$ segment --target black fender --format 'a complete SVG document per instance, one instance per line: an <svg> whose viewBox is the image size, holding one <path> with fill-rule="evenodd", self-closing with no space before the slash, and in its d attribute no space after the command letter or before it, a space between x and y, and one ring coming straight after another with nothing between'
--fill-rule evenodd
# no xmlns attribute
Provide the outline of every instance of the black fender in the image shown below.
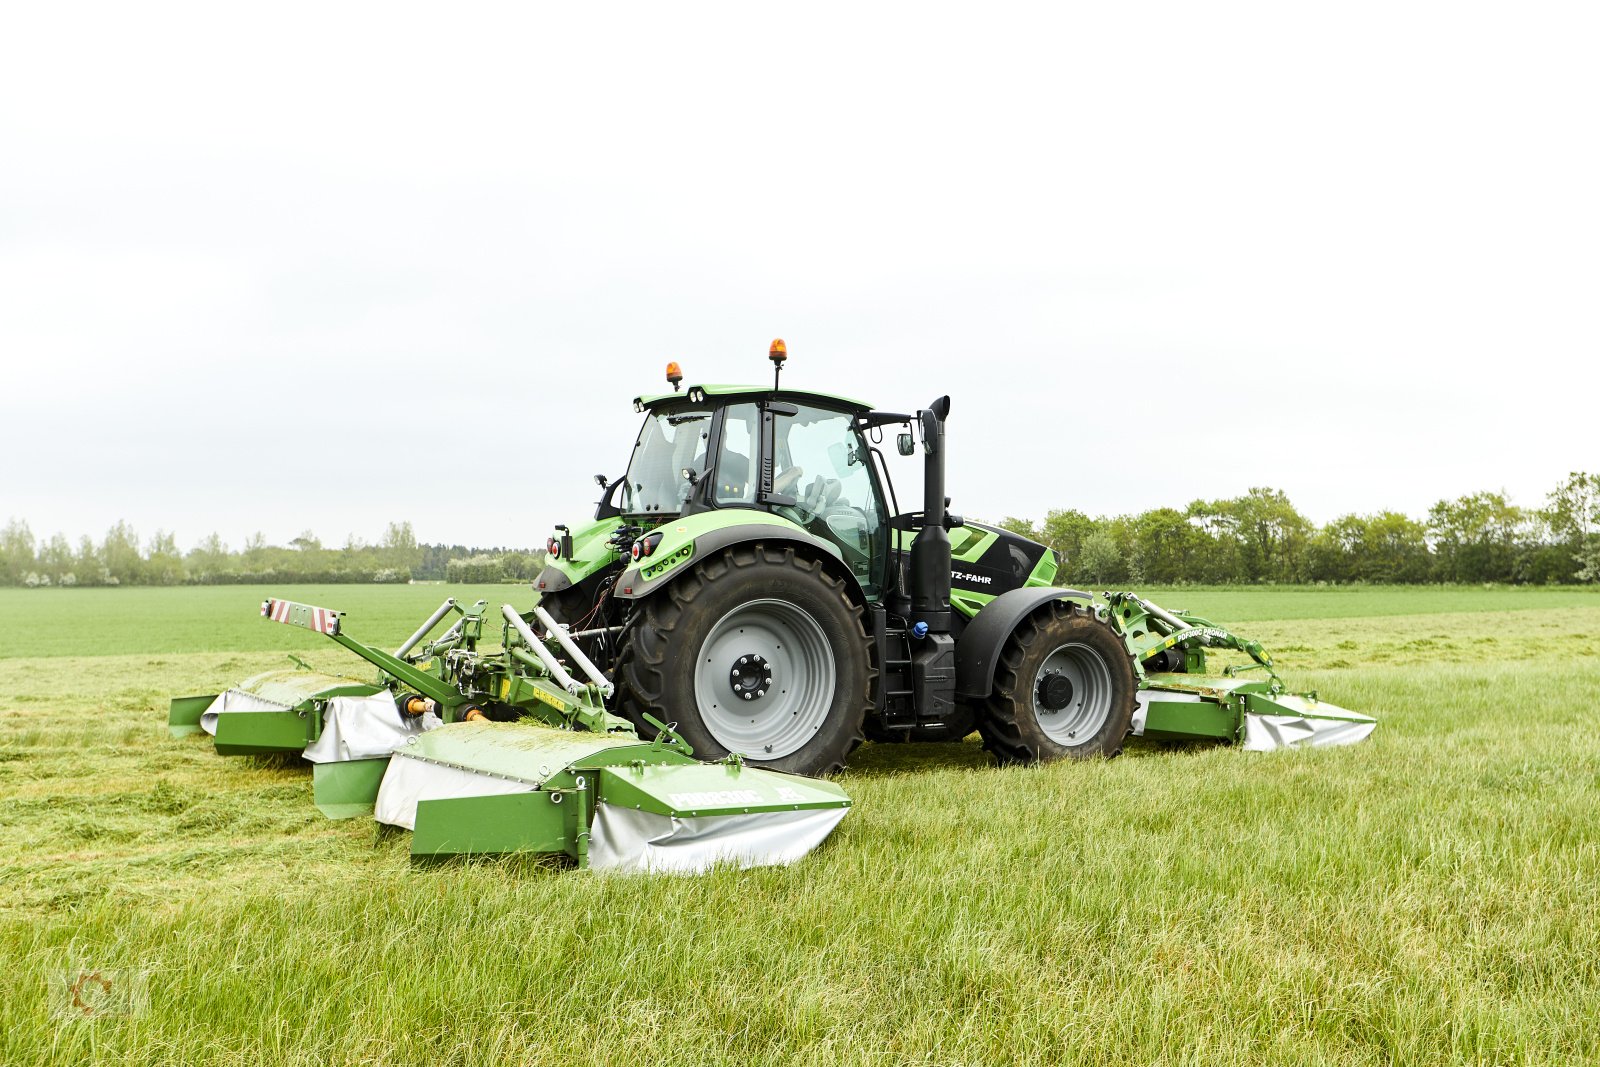
<svg viewBox="0 0 1600 1067"><path fill-rule="evenodd" d="M1091 600L1091 593L1056 587L1022 587L1002 593L983 607L961 633L956 648L956 691L959 698L971 700L985 699L992 693L999 654L1007 641L1024 619L1045 604L1058 599Z"/></svg>
<svg viewBox="0 0 1600 1067"><path fill-rule="evenodd" d="M682 564L650 579L643 576L650 564L629 566L614 583L612 596L625 600L640 600L668 587L695 564L735 545L756 542L787 544L807 550L807 554L819 559L829 572L844 581L855 604L865 604L865 597L858 580L845 564L838 547L797 527L772 523L741 523L717 528L693 538L692 553ZM664 547L656 553L658 561L663 554L670 558L672 551Z"/></svg>

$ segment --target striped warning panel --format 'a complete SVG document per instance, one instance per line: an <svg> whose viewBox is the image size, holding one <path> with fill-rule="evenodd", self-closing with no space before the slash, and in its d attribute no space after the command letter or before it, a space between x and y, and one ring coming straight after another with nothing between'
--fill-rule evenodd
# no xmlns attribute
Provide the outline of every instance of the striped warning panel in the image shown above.
<svg viewBox="0 0 1600 1067"><path fill-rule="evenodd" d="M279 599L269 599L262 602L260 614L274 622L297 626L321 633L333 635L338 633L341 613L333 610Z"/></svg>

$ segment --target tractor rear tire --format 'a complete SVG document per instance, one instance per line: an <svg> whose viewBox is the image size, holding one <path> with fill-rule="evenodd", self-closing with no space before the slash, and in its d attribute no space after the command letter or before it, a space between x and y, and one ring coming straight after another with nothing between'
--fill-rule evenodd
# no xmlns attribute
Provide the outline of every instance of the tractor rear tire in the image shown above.
<svg viewBox="0 0 1600 1067"><path fill-rule="evenodd" d="M1002 765L1070 759L1111 758L1120 753L1136 708L1138 683L1133 658L1119 635L1087 607L1058 599L1024 620L1003 647L997 665L994 691L980 712L978 726L984 745Z"/></svg>
<svg viewBox="0 0 1600 1067"><path fill-rule="evenodd" d="M844 582L828 573L820 563L786 546L755 543L736 546L704 561L636 609L619 647L616 673L622 712L642 724L644 711L665 723L673 723L700 759L718 759L735 750L753 765L812 776L839 772L850 752L863 741L863 722L871 703L873 668L861 607L849 598Z"/></svg>

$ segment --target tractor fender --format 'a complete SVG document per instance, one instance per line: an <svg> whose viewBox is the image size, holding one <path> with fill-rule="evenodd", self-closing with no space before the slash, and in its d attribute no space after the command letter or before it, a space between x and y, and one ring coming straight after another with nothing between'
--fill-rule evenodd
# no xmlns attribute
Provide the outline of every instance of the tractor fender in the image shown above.
<svg viewBox="0 0 1600 1067"><path fill-rule="evenodd" d="M1090 592L1055 587L1022 587L1002 593L982 608L962 632L957 642L956 688L957 696L964 699L985 699L992 693L999 655L1005 644L1023 620L1043 605L1058 599L1080 600L1086 603L1092 599Z"/></svg>
<svg viewBox="0 0 1600 1067"><path fill-rule="evenodd" d="M640 600L666 587L691 569L690 565L737 544L753 542L778 542L803 547L822 562L825 568L845 581L851 596L858 604L865 601L859 582L844 563L839 548L784 520L762 516L764 521L740 522L718 526L674 538L670 533L657 548L650 560L637 562L626 569L614 584L612 596L626 600Z"/></svg>

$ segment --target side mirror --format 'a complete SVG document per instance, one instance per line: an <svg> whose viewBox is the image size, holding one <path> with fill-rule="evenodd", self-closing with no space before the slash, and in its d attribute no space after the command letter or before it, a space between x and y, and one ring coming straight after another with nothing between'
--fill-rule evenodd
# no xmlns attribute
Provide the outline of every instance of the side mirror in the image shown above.
<svg viewBox="0 0 1600 1067"><path fill-rule="evenodd" d="M913 436L910 432L901 432L897 438L897 450L899 455L909 457L915 453L915 444Z"/></svg>
<svg viewBox="0 0 1600 1067"><path fill-rule="evenodd" d="M918 413L924 451L931 454L936 451L941 428L939 416L932 410L924 409Z"/></svg>

